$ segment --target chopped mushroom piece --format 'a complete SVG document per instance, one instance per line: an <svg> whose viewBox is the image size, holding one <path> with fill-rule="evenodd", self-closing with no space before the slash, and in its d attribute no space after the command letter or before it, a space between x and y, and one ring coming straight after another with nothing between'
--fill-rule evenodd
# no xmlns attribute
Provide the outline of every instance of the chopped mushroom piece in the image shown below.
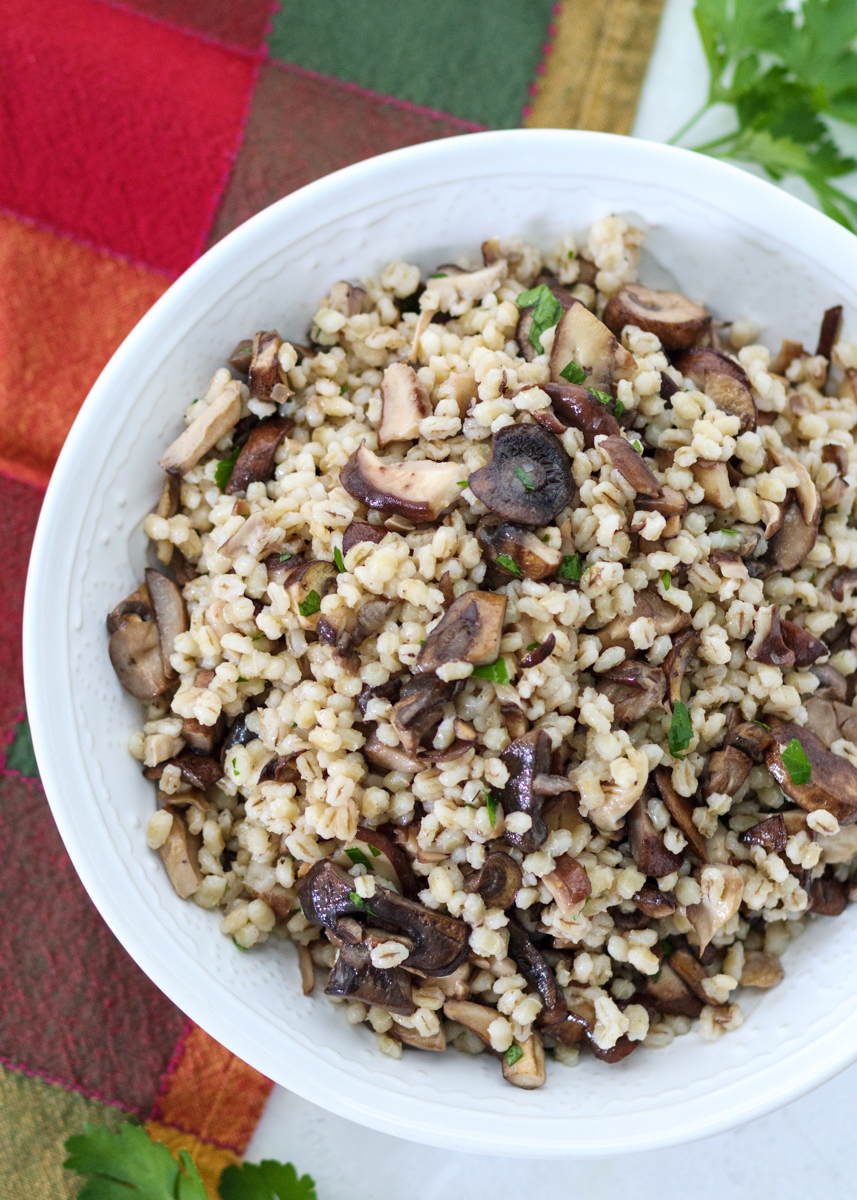
<svg viewBox="0 0 857 1200"><path fill-rule="evenodd" d="M494 436L492 457L488 464L469 476L469 488L490 510L502 518L526 526L543 526L549 524L571 501L573 490L570 459L559 439L537 424L521 425L512 424L501 428Z"/></svg>
<svg viewBox="0 0 857 1200"><path fill-rule="evenodd" d="M636 493L655 499L663 494L663 487L656 478L640 452L633 447L624 437L609 436L598 443L599 449L608 456L613 466Z"/></svg>
<svg viewBox="0 0 857 1200"><path fill-rule="evenodd" d="M842 826L857 821L857 770L843 757L830 753L816 736L806 729L772 716L770 720L770 742L765 756L768 769L786 794L806 811L825 810L833 814ZM809 764L811 774L808 783L795 783L781 754L793 739L797 740Z"/></svg>
<svg viewBox="0 0 857 1200"><path fill-rule="evenodd" d="M241 386L236 380L225 386L222 392L198 415L181 435L173 442L159 461L159 465L170 475L184 475L227 433L235 426L241 415Z"/></svg>
<svg viewBox="0 0 857 1200"><path fill-rule="evenodd" d="M291 601L294 613L303 629L315 629L319 621L320 601L331 592L335 591L338 573L334 564L324 561L313 561L297 565L291 570L285 581L284 585Z"/></svg>
<svg viewBox="0 0 857 1200"><path fill-rule="evenodd" d="M705 502L716 508L723 510L732 508L735 503L735 494L729 479L727 463L702 459L698 459L691 468L694 479L703 489Z"/></svg>
<svg viewBox="0 0 857 1200"><path fill-rule="evenodd" d="M366 308L367 292L362 288L340 279L331 287L328 298L329 307L347 317L356 316Z"/></svg>
<svg viewBox="0 0 857 1200"><path fill-rule="evenodd" d="M377 526L361 520L353 519L343 533L341 552L344 557L353 546L365 542L377 544L382 542L388 531L382 526Z"/></svg>
<svg viewBox="0 0 857 1200"><path fill-rule="evenodd" d="M375 967L372 962L370 949L366 944L350 945L344 942L340 947L338 955L324 993L331 996L360 1000L370 1006L378 1007L390 1012L408 1016L415 1012L410 976L400 967L386 969Z"/></svg>
<svg viewBox="0 0 857 1200"><path fill-rule="evenodd" d="M601 673L604 684L599 690L608 697L614 707L614 724L629 725L640 719L654 709L663 706L667 680L663 670L642 661L626 661Z"/></svg>
<svg viewBox="0 0 857 1200"><path fill-rule="evenodd" d="M521 1043L515 1043L523 1053L512 1061L505 1055L502 1061L503 1075L506 1081L517 1087L530 1090L543 1086L546 1081L545 1058L542 1040L537 1032L533 1031L528 1039Z"/></svg>
<svg viewBox="0 0 857 1200"><path fill-rule="evenodd" d="M538 665L545 661L552 653L556 645L556 635L551 632L542 644L527 652L520 661L521 670L528 669ZM520 736L520 734L512 734L510 728L510 736ZM526 732L526 730L521 730L521 733Z"/></svg>
<svg viewBox="0 0 857 1200"><path fill-rule="evenodd" d="M564 1020L567 1014L566 1003L552 968L516 916L510 915L508 927L509 935L509 954L528 983L538 992L543 1004L540 1020L544 1025Z"/></svg>
<svg viewBox="0 0 857 1200"><path fill-rule="evenodd" d="M857 710L843 703L818 697L818 692L806 701L807 722L805 728L816 736L829 750L835 741L843 738L852 742L857 738Z"/></svg>
<svg viewBox="0 0 857 1200"><path fill-rule="evenodd" d="M252 357L248 373L248 384L251 396L266 402L271 400L274 387L280 382L278 354L282 341L277 331L266 332L262 331L254 335Z"/></svg>
<svg viewBox="0 0 857 1200"><path fill-rule="evenodd" d="M611 297L603 314L603 322L618 338L626 326L631 325L656 335L665 350L672 351L685 349L696 344L707 332L711 323L711 316L706 310L679 293L653 290L633 281L624 285Z"/></svg>
<svg viewBox="0 0 857 1200"><path fill-rule="evenodd" d="M364 445L360 445L341 470L340 481L345 490L368 507L386 513L393 513L417 521L434 521L460 497L464 468L455 462L437 462L426 460L385 463Z"/></svg>
<svg viewBox="0 0 857 1200"><path fill-rule="evenodd" d="M490 1047L491 1041L488 1030L490 1026L497 1018L497 1010L488 1006L465 1000L451 999L444 1002L443 1011L448 1020L456 1022L477 1035L484 1044Z"/></svg>
<svg viewBox="0 0 857 1200"><path fill-rule="evenodd" d="M798 669L804 669L812 665L818 658L829 654L829 649L826 644L812 635L804 628L791 620L782 619L780 622L782 639L794 656L794 666Z"/></svg>
<svg viewBox="0 0 857 1200"><path fill-rule="evenodd" d="M681 976L666 961L661 964L660 970L657 975L647 977L645 985L644 995L660 1013L667 1015L683 1016L694 1018L699 1016L707 1000L703 1001L691 991Z"/></svg>
<svg viewBox="0 0 857 1200"><path fill-rule="evenodd" d="M818 915L833 916L841 915L847 905L849 886L847 882L836 879L831 872L831 868L827 867L822 877L811 881L808 888L809 900L809 911Z"/></svg>
<svg viewBox="0 0 857 1200"><path fill-rule="evenodd" d="M675 636L672 641L672 648L663 663L661 669L669 684L669 702L672 707L682 699L682 683L691 661L695 657L700 641L700 636L692 627Z"/></svg>
<svg viewBox="0 0 857 1200"><path fill-rule="evenodd" d="M784 668L791 668L795 662L795 654L786 644L783 639L778 605L759 607L756 611L753 639L747 650L747 657L751 660Z"/></svg>
<svg viewBox="0 0 857 1200"><path fill-rule="evenodd" d="M537 356L538 352L530 340L534 310L532 305L521 309L521 313L516 330L515 338L522 356L528 361L533 361ZM546 272L541 272L533 284L534 289L542 284L546 286L561 306L563 313L578 302L571 292L559 285L555 277Z"/></svg>
<svg viewBox="0 0 857 1200"><path fill-rule="evenodd" d="M366 825L359 825L354 840L367 844L387 859L397 877L402 893L409 897L415 897L419 889L419 885L413 871L408 856L395 839L396 827L387 824L376 829Z"/></svg>
<svg viewBox="0 0 857 1200"><path fill-rule="evenodd" d="M812 701L820 699L833 700L843 703L848 699L848 680L835 668L830 663L817 666L813 666L810 673L818 679L820 685L811 697Z"/></svg>
<svg viewBox="0 0 857 1200"><path fill-rule="evenodd" d="M753 760L736 747L729 745L712 752L708 764L708 777L703 791L706 797L716 793L734 796L747 780L753 765Z"/></svg>
<svg viewBox="0 0 857 1200"><path fill-rule="evenodd" d="M401 362L392 364L386 368L381 382L382 417L378 435L378 444L383 448L391 442L418 439L420 422L432 412L427 391L411 365Z"/></svg>
<svg viewBox="0 0 857 1200"><path fill-rule="evenodd" d="M649 918L658 919L671 915L676 911L676 904L673 894L668 892L662 892L654 879L647 879L646 883L632 898L641 914Z"/></svg>
<svg viewBox="0 0 857 1200"><path fill-rule="evenodd" d="M579 301L566 311L557 326L550 358L551 381L558 383L563 381L562 372L572 361L584 370L587 386L610 393L615 379L631 379L637 368L634 356L624 348L607 326Z"/></svg>
<svg viewBox="0 0 857 1200"><path fill-rule="evenodd" d="M437 1052L445 1051L447 1047L446 1037L442 1026L437 1033L428 1036L419 1034L415 1029L410 1029L394 1022L387 1034L405 1045L418 1049Z"/></svg>
<svg viewBox="0 0 857 1200"><path fill-rule="evenodd" d="M166 809L172 816L172 823L166 841L158 850L174 889L180 898L186 899L195 893L201 885L202 877L198 864L197 856L201 843L199 836L189 833L184 817L176 806L170 805Z"/></svg>
<svg viewBox="0 0 857 1200"><path fill-rule="evenodd" d="M477 300L496 290L508 274L506 259L498 259L490 265L472 272L464 272L454 266L445 264L438 269L438 274L430 278L427 285L427 291L431 291L437 298L441 309L446 311L463 300Z"/></svg>
<svg viewBox="0 0 857 1200"><path fill-rule="evenodd" d="M792 500L783 510L782 523L770 539L769 550L766 558L776 570L784 573L793 570L802 564L816 543L820 516L820 504L814 523L809 524L805 521L799 502Z"/></svg>
<svg viewBox="0 0 857 1200"><path fill-rule="evenodd" d="M440 621L428 635L414 666L414 672L435 671L446 662L465 662L480 665L494 662L499 654L507 601L506 597L497 593L470 590L458 596L449 607Z"/></svg>
<svg viewBox="0 0 857 1200"><path fill-rule="evenodd" d="M784 971L779 958L759 951L751 951L746 953L740 980L741 987L771 988L778 985L784 977Z"/></svg>
<svg viewBox="0 0 857 1200"><path fill-rule="evenodd" d="M399 733L402 746L410 754L416 753L423 736L438 725L443 716L443 705L454 696L455 688L453 683L443 681L433 674L424 674L408 680L402 687L400 698L393 707L390 720Z"/></svg>
<svg viewBox="0 0 857 1200"><path fill-rule="evenodd" d="M743 895L744 883L742 875L737 868L718 863L710 863L698 870L697 877L702 893L701 903L687 906L686 914L699 939L700 953L704 951L714 936L731 918L738 911Z"/></svg>
<svg viewBox="0 0 857 1200"><path fill-rule="evenodd" d="M297 948L298 952L298 958L302 989L302 995L310 995L314 989L315 982L314 963L309 948L299 944Z"/></svg>
<svg viewBox="0 0 857 1200"><path fill-rule="evenodd" d="M770 853L780 853L785 850L787 842L787 832L784 818L780 813L761 821L740 834L739 839L744 844L760 846Z"/></svg>
<svg viewBox="0 0 857 1200"><path fill-rule="evenodd" d="M548 383L544 389L551 398L553 409L572 426L583 433L586 448L591 449L595 444L595 438L600 435L619 436L621 431L620 426L608 407L585 386L564 383Z"/></svg>
<svg viewBox="0 0 857 1200"><path fill-rule="evenodd" d="M253 339L245 339L238 343L230 356L228 360L229 365L239 374L246 375L249 371L253 353Z"/></svg>
<svg viewBox="0 0 857 1200"><path fill-rule="evenodd" d="M211 756L216 753L225 733L225 715L221 712L213 725L208 726L201 724L196 718L185 718L182 727L182 737L190 749L201 755Z"/></svg>
<svg viewBox="0 0 857 1200"><path fill-rule="evenodd" d="M739 418L741 431L752 430L757 427L757 413L750 382L742 367L731 358L719 350L709 347L698 347L686 351L675 358L673 364L683 375L690 378L694 386L710 397L718 407Z"/></svg>
<svg viewBox="0 0 857 1200"><path fill-rule="evenodd" d="M231 537L219 547L219 553L233 560L246 553L258 558L263 556L271 540L272 529L265 517L264 512L259 511L249 516Z"/></svg>
<svg viewBox="0 0 857 1200"><path fill-rule="evenodd" d="M266 482L270 479L274 469L275 453L282 440L293 429L293 421L279 417L272 417L262 421L253 428L234 465L231 476L225 490L230 495L245 491L251 482Z"/></svg>
<svg viewBox="0 0 857 1200"><path fill-rule="evenodd" d="M549 547L531 530L507 521L502 521L495 517L485 517L476 529L476 536L488 559L513 576L515 572L509 565L497 560L502 556L511 561L519 575L536 580L547 578L555 574L562 562L562 553Z"/></svg>
<svg viewBox="0 0 857 1200"><path fill-rule="evenodd" d="M666 965L679 977L693 995L703 1004L710 1003L702 984L707 975L698 957L684 947L680 947L672 953Z"/></svg>
<svg viewBox="0 0 857 1200"><path fill-rule="evenodd" d="M822 322L816 351L815 355L830 359L834 345L838 339L842 323L843 311L843 305L836 305L825 311Z"/></svg>
<svg viewBox="0 0 857 1200"><path fill-rule="evenodd" d="M507 853L495 852L488 855L482 867L464 880L464 890L469 893L478 893L488 907L507 909L514 903L516 895L522 884L522 869Z"/></svg>
<svg viewBox="0 0 857 1200"><path fill-rule="evenodd" d="M144 584L108 616L108 629L111 633L108 650L111 663L123 687L140 701L151 702L168 689L172 683L165 671L157 623L153 620L152 605Z"/></svg>
<svg viewBox="0 0 857 1200"><path fill-rule="evenodd" d="M171 681L176 678L176 673L170 664L170 656L174 651L175 638L188 629L189 625L187 611L180 591L174 582L153 569L147 568L145 572L146 585L150 596L159 636L165 676Z"/></svg>
<svg viewBox="0 0 857 1200"><path fill-rule="evenodd" d="M531 853L538 849L547 838L548 830L542 819L541 812L545 797L535 791L535 780L537 776L546 775L550 769L551 741L545 730L536 729L513 741L499 756L509 772L509 779L502 789L497 789L497 798L502 804L504 813L507 817L511 812L522 812L530 816L532 821L531 828L524 833L514 833L506 829L506 840L526 853Z"/></svg>
<svg viewBox="0 0 857 1200"><path fill-rule="evenodd" d="M648 813L645 797L641 797L628 814L626 827L631 853L639 869L644 875L657 879L671 874L679 870L683 861L683 857L666 849L663 836L655 827Z"/></svg>
<svg viewBox="0 0 857 1200"><path fill-rule="evenodd" d="M562 916L566 918L575 915L592 892L592 886L588 874L578 860L566 853L559 856L555 861L554 870L542 877L541 881L553 897Z"/></svg>
<svg viewBox="0 0 857 1200"><path fill-rule="evenodd" d="M664 767L657 767L654 776L656 785L674 823L685 837L694 853L703 863L707 858L706 842L692 818L694 806L693 800L679 795L672 782L672 771Z"/></svg>
<svg viewBox="0 0 857 1200"><path fill-rule="evenodd" d="M619 645L624 646L628 652L634 652L629 632L631 624L642 617L650 618L654 622L656 636L681 632L690 626L691 618L680 609L664 600L652 586L636 593L634 608L630 614L616 616L605 626L595 631L603 649Z"/></svg>

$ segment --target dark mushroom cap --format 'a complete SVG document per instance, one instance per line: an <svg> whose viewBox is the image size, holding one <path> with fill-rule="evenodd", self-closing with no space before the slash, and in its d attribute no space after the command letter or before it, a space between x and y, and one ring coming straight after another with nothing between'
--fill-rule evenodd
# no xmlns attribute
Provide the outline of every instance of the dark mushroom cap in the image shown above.
<svg viewBox="0 0 857 1200"><path fill-rule="evenodd" d="M674 359L674 365L682 374L691 379L695 387L704 392L723 410L739 417L742 431L756 428L757 414L749 379L741 366L726 354L711 347L698 347L684 351Z"/></svg>
<svg viewBox="0 0 857 1200"><path fill-rule="evenodd" d="M416 896L419 886L406 853L394 838L395 827L391 825L382 826L377 829L367 825L359 825L354 839L365 843L385 856L390 863L398 878L403 894L410 897Z"/></svg>
<svg viewBox="0 0 857 1200"><path fill-rule="evenodd" d="M820 505L815 521L809 524L805 519L798 502L792 499L786 506L783 512L782 522L771 538L766 560L774 569L786 573L801 565L816 543L820 516Z"/></svg>
<svg viewBox="0 0 857 1200"><path fill-rule="evenodd" d="M857 770L845 759L828 751L820 740L806 729L770 716L771 740L766 753L766 762L769 770L785 793L807 812L823 809L836 817L840 824L850 824L857 820ZM797 738L810 765L811 775L809 782L804 784L794 783L783 761L782 752L792 740Z"/></svg>
<svg viewBox="0 0 857 1200"><path fill-rule="evenodd" d="M651 919L659 919L673 914L676 910L675 898L671 892L662 892L654 879L647 879L642 888L632 897L641 915Z"/></svg>
<svg viewBox="0 0 857 1200"><path fill-rule="evenodd" d="M468 662L478 665L494 662L499 655L507 598L501 594L476 590L463 593L454 600L440 621L429 634L416 660L414 671L418 673L434 671L441 665L451 662Z"/></svg>
<svg viewBox="0 0 857 1200"><path fill-rule="evenodd" d="M636 802L626 818L626 829L632 856L640 871L647 876L657 879L671 874L681 868L683 857L667 850L662 834L656 829L648 813L645 795Z"/></svg>
<svg viewBox="0 0 857 1200"><path fill-rule="evenodd" d="M325 991L326 995L360 1000L368 1005L378 1007L395 1014L410 1015L415 1011L410 976L400 967L389 969L377 968L372 964L369 947L363 944L352 945L342 943Z"/></svg>
<svg viewBox="0 0 857 1200"><path fill-rule="evenodd" d="M619 424L607 406L603 403L587 388L581 385L551 382L545 385L544 389L551 399L553 409L562 418L584 434L584 441L587 449L594 447L596 437L600 435L619 436L621 431Z"/></svg>
<svg viewBox="0 0 857 1200"><path fill-rule="evenodd" d="M575 915L592 891L591 882L585 869L579 861L565 852L555 860L554 870L541 878L556 903L559 910L564 917Z"/></svg>
<svg viewBox="0 0 857 1200"><path fill-rule="evenodd" d="M624 725L631 724L647 714L653 709L663 705L666 691L666 676L661 667L655 667L643 661L626 661L600 674L605 683L599 688L608 698L614 706L614 721Z"/></svg>
<svg viewBox="0 0 857 1200"><path fill-rule="evenodd" d="M383 526L376 526L364 521L353 519L343 533L341 553L345 556L353 546L362 542L380 543L386 535L387 531Z"/></svg>
<svg viewBox="0 0 857 1200"><path fill-rule="evenodd" d="M522 881L522 869L509 855L502 852L495 852L488 855L482 867L465 880L464 889L469 893L478 893L488 907L507 909L513 904Z"/></svg>
<svg viewBox="0 0 857 1200"><path fill-rule="evenodd" d="M494 435L492 459L487 465L470 475L468 483L472 491L491 511L504 518L522 525L541 526L549 524L571 501L573 490L570 458L558 438L537 424L505 426Z"/></svg>
<svg viewBox="0 0 857 1200"><path fill-rule="evenodd" d="M511 560L521 576L536 580L540 580L554 575L562 562L562 553L545 545L533 531L508 521L502 521L495 517L485 517L479 524L476 531L477 539L485 552L485 558L496 564L500 554ZM515 577L515 572L500 562L499 567L511 577Z"/></svg>
<svg viewBox="0 0 857 1200"><path fill-rule="evenodd" d="M786 668L792 667L795 662L795 654L786 644L783 639L778 605L774 605L769 608L763 607L758 610L756 616L754 637L747 651L747 657L751 660ZM822 652L826 652L825 646Z"/></svg>
<svg viewBox="0 0 857 1200"><path fill-rule="evenodd" d="M227 495L245 491L251 482L267 482L273 473L275 453L282 440L293 429L293 421L280 417L272 417L258 423L251 431L234 465L231 476L225 490Z"/></svg>
<svg viewBox="0 0 857 1200"><path fill-rule="evenodd" d="M653 473L641 454L623 436L607 436L599 444L599 449L608 456L612 465L632 488L638 493L653 499L661 497L664 489Z"/></svg>
<svg viewBox="0 0 857 1200"><path fill-rule="evenodd" d="M818 658L829 654L829 649L826 644L814 636L807 630L795 622L785 619L780 619L782 640L794 655L794 664L796 668L803 669L810 667Z"/></svg>
<svg viewBox="0 0 857 1200"><path fill-rule="evenodd" d="M443 706L455 693L455 684L443 681L433 674L425 674L408 679L402 686L400 698L393 707L391 720L399 733L403 747L411 754L416 751L423 736L438 725L443 716Z"/></svg>
<svg viewBox="0 0 857 1200"><path fill-rule="evenodd" d="M548 734L543 730L533 730L512 742L499 756L509 772L509 779L502 789L497 789L497 798L501 801L504 813L523 812L532 817L531 829L522 834L515 834L507 830L505 835L508 842L527 853L531 853L538 849L547 838L548 830L542 818L541 811L546 796L536 791L535 785L537 776L546 776L550 770L551 744Z"/></svg>
<svg viewBox="0 0 857 1200"><path fill-rule="evenodd" d="M715 793L727 794L733 797L746 781L753 766L753 760L735 746L729 745L712 752L708 764L708 775L703 794L707 797Z"/></svg>
<svg viewBox="0 0 857 1200"><path fill-rule="evenodd" d="M661 669L669 684L669 701L672 706L683 698L681 689L684 676L695 654L700 642L700 636L694 629L690 628L672 638L672 648L662 664Z"/></svg>
<svg viewBox="0 0 857 1200"><path fill-rule="evenodd" d="M509 941L509 954L532 987L539 993L544 1006L540 1016L540 1023L547 1025L564 1020L567 1014L567 1006L553 970L520 922L515 916L511 916L508 923Z"/></svg>
<svg viewBox="0 0 857 1200"><path fill-rule="evenodd" d="M784 818L780 813L761 821L740 834L738 839L744 844L762 846L767 852L780 853L785 850L787 842L787 832Z"/></svg>
<svg viewBox="0 0 857 1200"><path fill-rule="evenodd" d="M657 767L654 777L657 788L676 826L686 838L692 851L704 863L707 858L706 841L693 821L692 817L695 804L693 798L686 798L679 795L672 784L672 771L664 767Z"/></svg>
<svg viewBox="0 0 857 1200"><path fill-rule="evenodd" d="M652 290L638 283L626 283L610 298L602 318L607 327L618 337L627 325L633 325L657 336L666 350L685 349L697 343L710 327L711 317L707 311L680 293Z"/></svg>
<svg viewBox="0 0 857 1200"><path fill-rule="evenodd" d="M808 888L809 900L808 911L819 915L832 916L838 916L843 912L848 899L849 887L847 882L836 879L831 867L827 867L822 877L811 881Z"/></svg>
<svg viewBox="0 0 857 1200"><path fill-rule="evenodd" d="M694 1018L699 1016L707 1000L703 1002L690 989L681 977L667 962L663 962L658 975L648 977L645 984L644 997L653 1004L657 1011L665 1015L679 1015Z"/></svg>

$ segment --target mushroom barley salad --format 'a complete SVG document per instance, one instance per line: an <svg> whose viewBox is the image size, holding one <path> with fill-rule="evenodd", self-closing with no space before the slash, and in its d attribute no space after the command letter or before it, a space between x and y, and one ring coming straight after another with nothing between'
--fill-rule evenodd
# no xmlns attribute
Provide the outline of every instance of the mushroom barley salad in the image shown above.
<svg viewBox="0 0 857 1200"><path fill-rule="evenodd" d="M747 323L718 321L691 299L635 283L641 233L613 215L595 223L580 254L569 236L547 255L515 238L485 241L482 264L441 264L424 282L417 267L396 261L360 286L337 281L317 310L304 346L266 330L239 344L159 463L166 473L160 503L144 524L161 566L108 617L111 659L124 686L148 707L129 748L160 792L147 832L180 896L222 913L221 930L244 951L272 937L294 940L305 994L323 971L323 987L352 1024L368 1022L383 1053L397 1058L404 1047L495 1054L509 1083L529 1089L545 1083L545 1052L570 1065L583 1047L607 1063L688 1032L694 1017L707 1040L742 1024L736 989L773 987L783 978L780 955L813 913L835 917L857 893L857 714L855 710L857 526L850 523L857 489L857 347L839 339L841 309L826 312L816 353L788 339L773 358Z"/></svg>

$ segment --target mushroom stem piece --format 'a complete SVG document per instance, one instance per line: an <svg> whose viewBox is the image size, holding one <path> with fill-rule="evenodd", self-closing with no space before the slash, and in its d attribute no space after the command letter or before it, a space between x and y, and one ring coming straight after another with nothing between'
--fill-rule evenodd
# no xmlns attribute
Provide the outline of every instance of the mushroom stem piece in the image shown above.
<svg viewBox="0 0 857 1200"><path fill-rule="evenodd" d="M507 601L505 596L493 592L471 591L458 596L428 636L417 658L414 669L418 673L433 671L448 662L467 662L478 665L494 662L499 654Z"/></svg>
<svg viewBox="0 0 857 1200"><path fill-rule="evenodd" d="M363 444L349 459L340 472L340 481L345 490L368 507L387 513L393 513L418 521L434 521L459 498L464 471L462 465L452 462L436 462L428 460L409 462L385 463Z"/></svg>
<svg viewBox="0 0 857 1200"><path fill-rule="evenodd" d="M172 443L159 461L163 470L172 475L183 475L195 465L239 420L241 413L241 386L236 380L225 386L223 390L192 422L190 426Z"/></svg>

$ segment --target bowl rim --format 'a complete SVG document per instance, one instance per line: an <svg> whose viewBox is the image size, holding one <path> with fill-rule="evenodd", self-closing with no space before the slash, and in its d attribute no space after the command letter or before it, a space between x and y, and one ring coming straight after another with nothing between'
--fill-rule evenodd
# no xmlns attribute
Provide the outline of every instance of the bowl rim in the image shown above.
<svg viewBox="0 0 857 1200"><path fill-rule="evenodd" d="M63 496L74 485L78 449L91 433L126 358L138 352L195 291L234 258L240 247L281 222L289 212L312 204L320 211L366 181L385 176L401 178L416 170L427 173L427 184L492 173L479 163L495 155L493 170L503 172L505 159L523 145L542 146L546 156L584 146L604 156L603 178L621 157L615 179L642 178L682 178L674 192L723 196L722 211L732 214L744 203L758 220L763 210L765 231L793 243L793 227L798 224L817 257L826 262L857 255L857 239L828 217L770 183L735 166L673 146L597 132L543 129L516 129L465 134L402 148L351 165L313 182L260 211L212 247L167 289L116 350L88 395L65 442L44 499L29 566L23 620L24 674L28 716L43 786L66 849L83 884L107 925L149 978L192 1019L261 1073L271 1070L263 1038L232 1019L243 1003L237 999L220 1009L188 985L187 977L165 963L107 884L90 852L86 830L74 820L74 787L51 752L56 720L51 708L49 643L40 633L53 583L51 544L63 522ZM575 1133L567 1117L539 1118L540 1135L534 1138L533 1120L497 1115L474 1123L471 1109L391 1091L381 1085L360 1080L295 1045L286 1087L323 1108L386 1133L451 1149L521 1157L585 1157L666 1147L717 1133L785 1104L835 1075L857 1058L857 1021L850 1016L810 1044L760 1071L755 1090L729 1084L713 1090L730 1093L713 1116L697 1102L660 1107L657 1120L618 1134L616 1116L597 1116L583 1121Z"/></svg>

